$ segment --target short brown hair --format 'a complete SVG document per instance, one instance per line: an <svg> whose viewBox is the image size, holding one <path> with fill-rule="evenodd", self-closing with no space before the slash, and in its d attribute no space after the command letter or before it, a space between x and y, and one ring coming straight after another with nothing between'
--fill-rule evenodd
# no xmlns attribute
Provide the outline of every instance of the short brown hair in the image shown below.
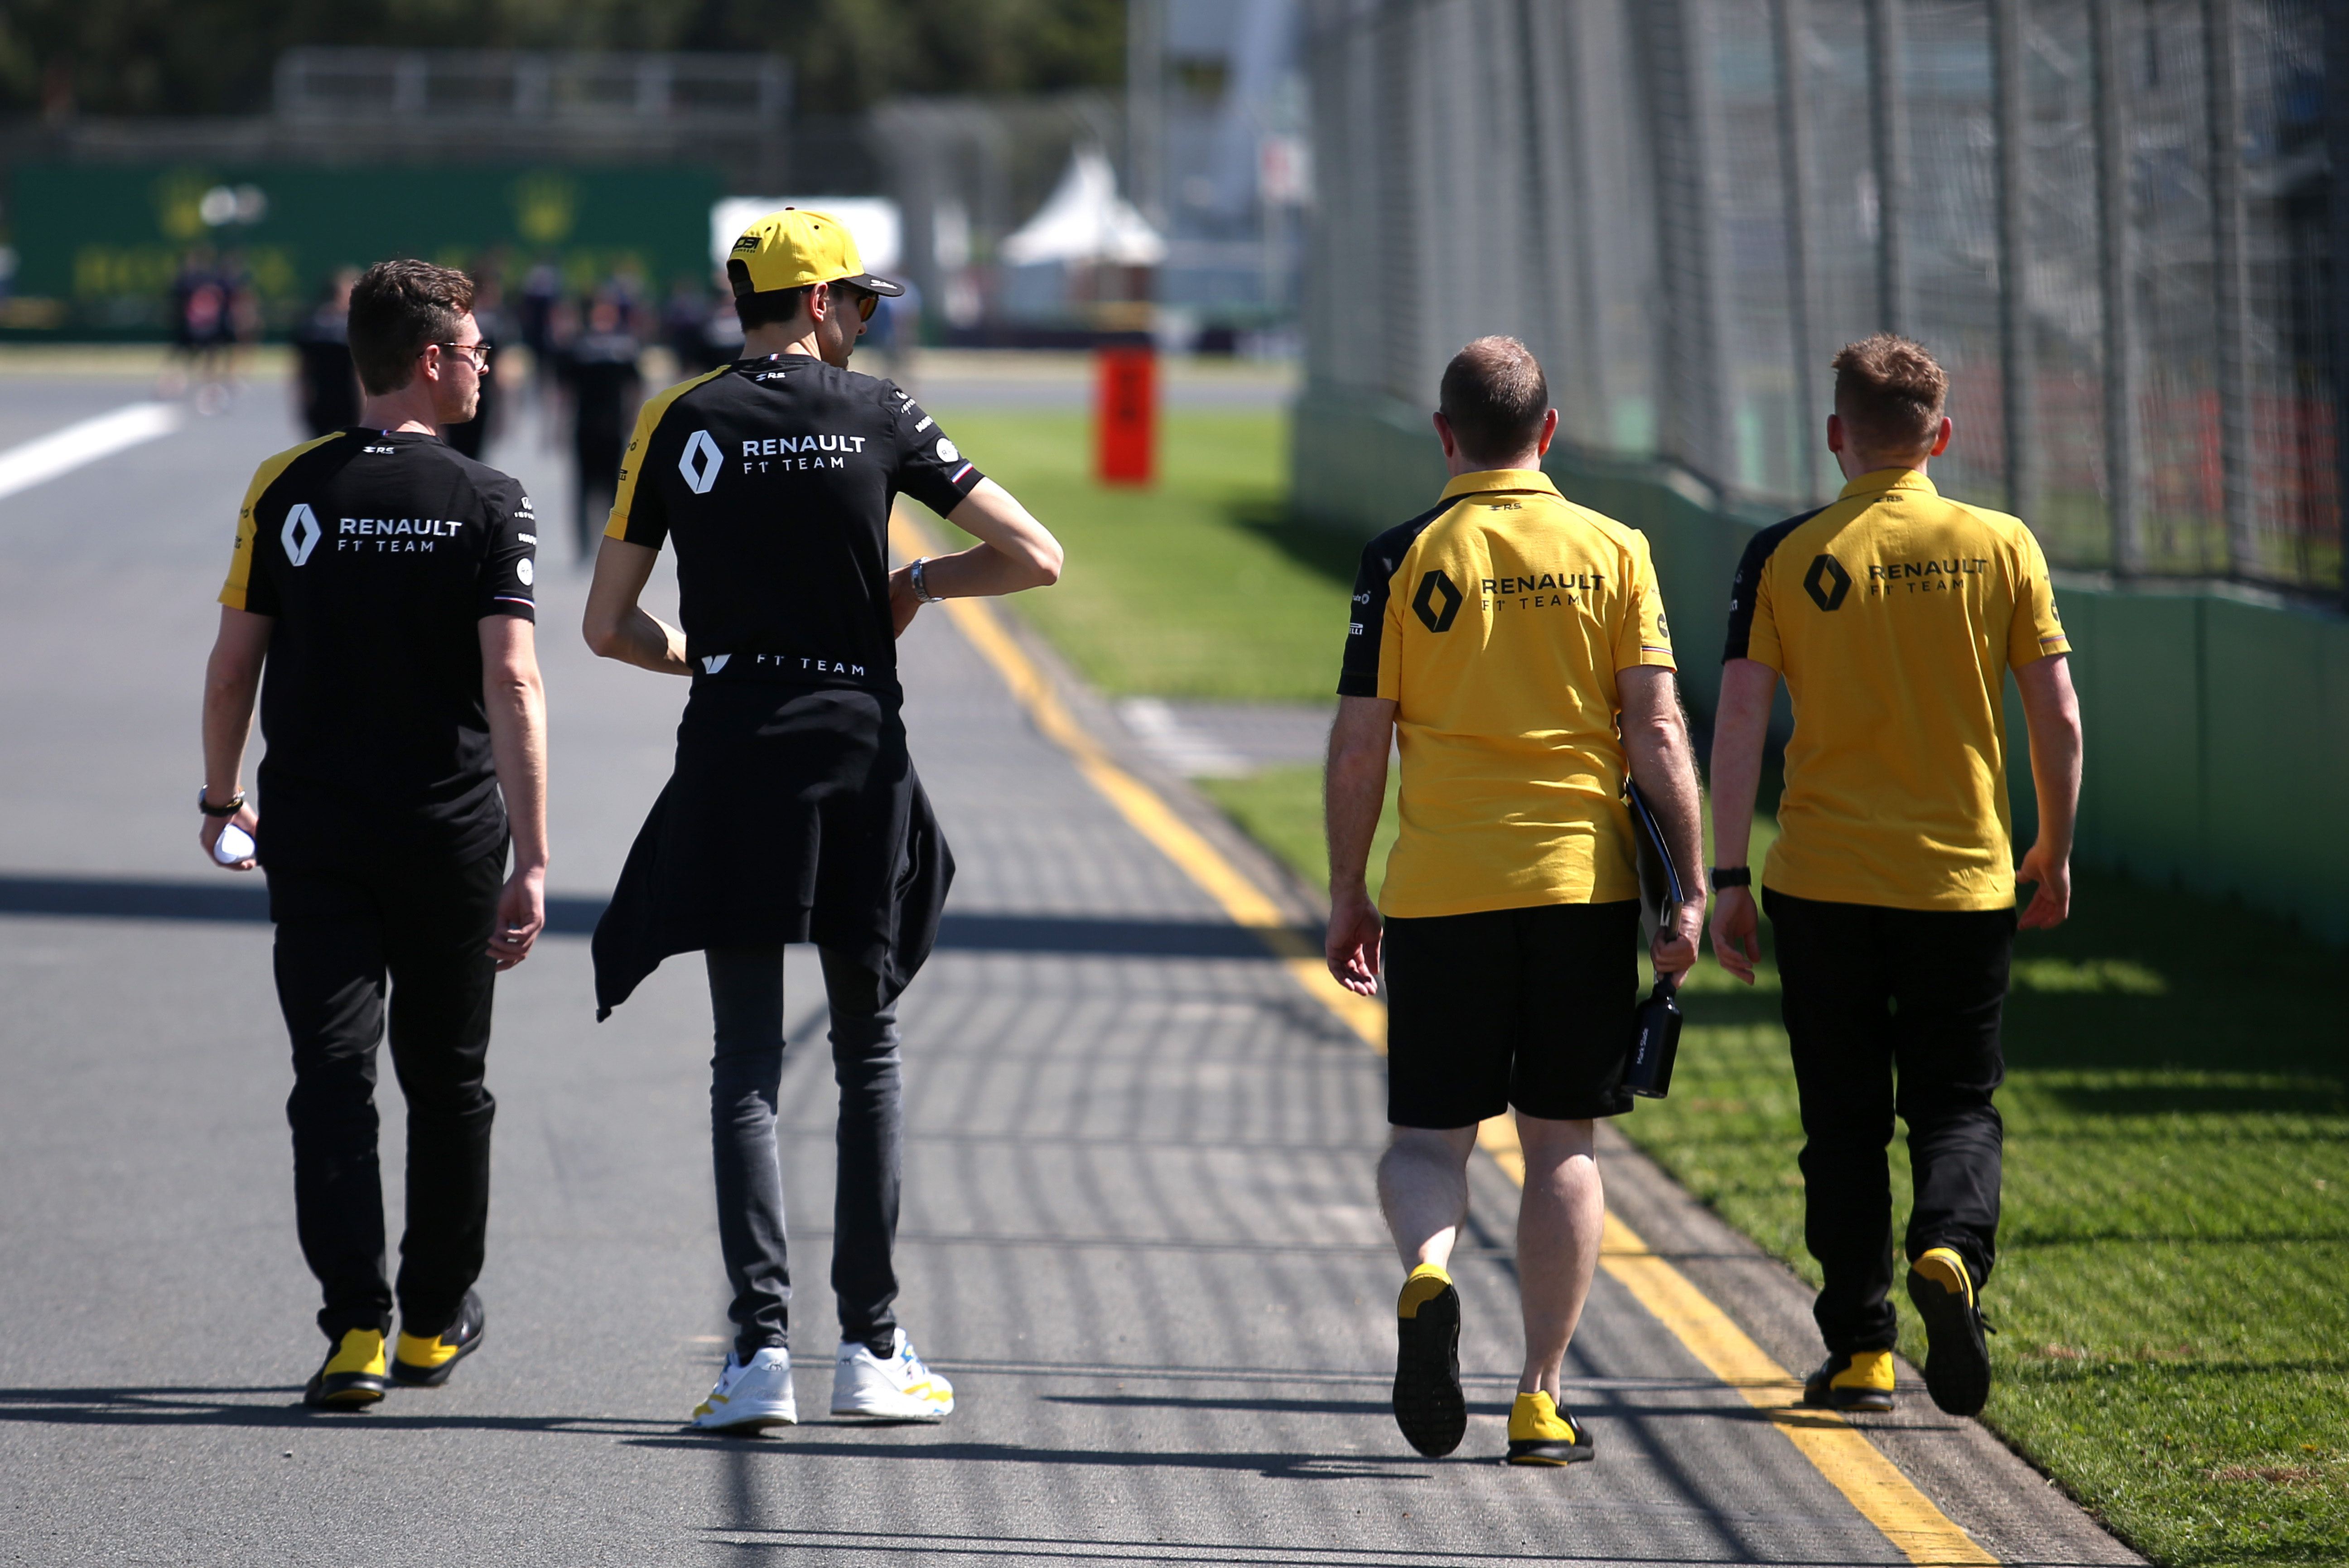
<svg viewBox="0 0 2349 1568"><path fill-rule="evenodd" d="M367 269L352 289L347 336L361 386L371 395L382 396L406 387L413 377L415 359L429 343L452 341L460 318L472 308L475 282L463 272L409 258L380 262Z"/></svg>
<svg viewBox="0 0 2349 1568"><path fill-rule="evenodd" d="M1836 376L1835 408L1857 446L1878 453L1908 453L1932 446L1946 404L1949 382L1945 372L1920 343L1889 333L1879 333L1844 347L1831 361Z"/></svg>
<svg viewBox="0 0 2349 1568"><path fill-rule="evenodd" d="M1536 358L1520 339L1489 335L1468 343L1450 361L1441 381L1439 408L1451 427L1462 453L1474 462L1506 462L1537 444L1549 404L1546 378Z"/></svg>

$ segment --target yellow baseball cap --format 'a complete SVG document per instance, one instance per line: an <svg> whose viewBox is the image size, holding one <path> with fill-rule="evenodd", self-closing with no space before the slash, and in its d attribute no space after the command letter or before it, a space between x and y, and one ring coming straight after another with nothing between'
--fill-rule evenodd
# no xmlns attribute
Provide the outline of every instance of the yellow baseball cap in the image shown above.
<svg viewBox="0 0 2349 1568"><path fill-rule="evenodd" d="M903 286L865 273L854 239L845 224L829 213L793 207L769 213L749 225L731 247L726 267L735 296L791 290L822 282L843 282L877 295L902 296Z"/></svg>

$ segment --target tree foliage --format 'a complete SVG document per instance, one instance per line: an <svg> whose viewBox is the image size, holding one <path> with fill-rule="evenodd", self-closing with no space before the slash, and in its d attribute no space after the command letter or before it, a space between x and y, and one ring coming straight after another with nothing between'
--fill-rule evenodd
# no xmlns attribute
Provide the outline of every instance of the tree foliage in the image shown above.
<svg viewBox="0 0 2349 1568"><path fill-rule="evenodd" d="M781 54L792 61L798 104L805 114L846 114L897 93L1017 93L1115 84L1123 79L1124 0L23 0L0 5L0 110L120 116L246 114L267 110L274 60L286 48L306 45L495 48L709 50Z"/></svg>

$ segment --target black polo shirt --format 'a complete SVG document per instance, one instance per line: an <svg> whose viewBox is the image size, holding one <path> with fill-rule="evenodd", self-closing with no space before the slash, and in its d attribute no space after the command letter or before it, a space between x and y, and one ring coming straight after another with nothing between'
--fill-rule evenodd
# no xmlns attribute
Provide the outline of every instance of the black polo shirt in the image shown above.
<svg viewBox="0 0 2349 1568"><path fill-rule="evenodd" d="M764 677L803 684L895 691L895 635L887 601L887 522L895 495L907 494L944 516L983 478L930 417L895 384L794 354L739 362L667 389L646 403L626 457L606 536L657 549L672 537L678 552L680 618L697 676Z"/></svg>
<svg viewBox="0 0 2349 1568"><path fill-rule="evenodd" d="M260 708L266 751L258 771L261 858L269 866L336 864L359 854L424 851L472 860L500 846L507 832L485 712L479 621L495 614L534 619L535 524L529 500L515 479L456 453L436 436L358 430L333 433L269 458L256 472L241 513L222 606L273 618Z"/></svg>

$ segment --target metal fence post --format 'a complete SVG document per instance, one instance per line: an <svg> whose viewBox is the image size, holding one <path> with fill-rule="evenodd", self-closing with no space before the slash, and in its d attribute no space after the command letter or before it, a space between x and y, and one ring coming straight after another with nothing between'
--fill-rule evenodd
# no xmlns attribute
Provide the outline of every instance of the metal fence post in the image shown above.
<svg viewBox="0 0 2349 1568"><path fill-rule="evenodd" d="M1566 94L1570 141L1568 200L1571 205L1575 265L1576 315L1583 348L1582 375L1586 376L1596 410L1592 436L1603 450L1616 447L1611 346L1607 337L1604 290L1597 222L1598 159L1602 137L1595 104L1602 59L1591 42L1589 19L1583 0L1572 0L1567 13Z"/></svg>
<svg viewBox="0 0 2349 1568"><path fill-rule="evenodd" d="M1809 39L1806 0L1775 0L1774 12L1782 161L1782 189L1785 230L1795 435L1800 451L1802 482L1807 500L1820 499L1823 481L1822 436L1813 427L1817 412L1808 402L1809 390L1823 366L1815 363L1818 318L1816 275L1810 244L1810 225L1813 211L1810 107L1806 87L1804 52Z"/></svg>
<svg viewBox="0 0 2349 1568"><path fill-rule="evenodd" d="M2204 0L2205 63L2218 351L2217 377L2222 502L2229 575L2240 578L2252 575L2256 563L2253 460L2248 381L2248 303L2241 167L2242 151L2239 55L2240 9L2236 0Z"/></svg>
<svg viewBox="0 0 2349 1568"><path fill-rule="evenodd" d="M1719 95L1711 80L1711 33L1696 12L1702 0L1643 0L1652 78L1646 96L1661 188L1657 209L1659 248L1667 304L1663 318L1664 454L1719 487L1736 479L1732 369L1725 348L1728 315L1720 226Z"/></svg>
<svg viewBox="0 0 2349 1568"><path fill-rule="evenodd" d="M1910 122L1903 78L1905 12L1904 0L1871 0L1868 11L1870 99L1878 220L1878 316L1883 329L1906 335L1914 328L1907 244L1908 191L1909 174Z"/></svg>
<svg viewBox="0 0 2349 1568"><path fill-rule="evenodd" d="M1126 182L1128 197L1151 223L1164 232L1167 222L1163 192L1165 88L1164 46L1165 26L1164 0L1127 0L1127 84Z"/></svg>
<svg viewBox="0 0 2349 1568"><path fill-rule="evenodd" d="M2039 501L2036 342L2030 310L2027 268L2029 256L2027 49L2023 0L1993 0L1991 16L1993 50L1994 130L1997 173L1997 228L2001 368L2008 510L2028 521L2036 512Z"/></svg>
<svg viewBox="0 0 2349 1568"><path fill-rule="evenodd" d="M2141 464L2137 439L2138 364L2132 298L2135 257L2124 78L2116 0L2089 0L2095 86L2098 223L2104 347L2103 390L2107 500L2113 570L2123 576L2139 574L2145 566L2139 495Z"/></svg>

